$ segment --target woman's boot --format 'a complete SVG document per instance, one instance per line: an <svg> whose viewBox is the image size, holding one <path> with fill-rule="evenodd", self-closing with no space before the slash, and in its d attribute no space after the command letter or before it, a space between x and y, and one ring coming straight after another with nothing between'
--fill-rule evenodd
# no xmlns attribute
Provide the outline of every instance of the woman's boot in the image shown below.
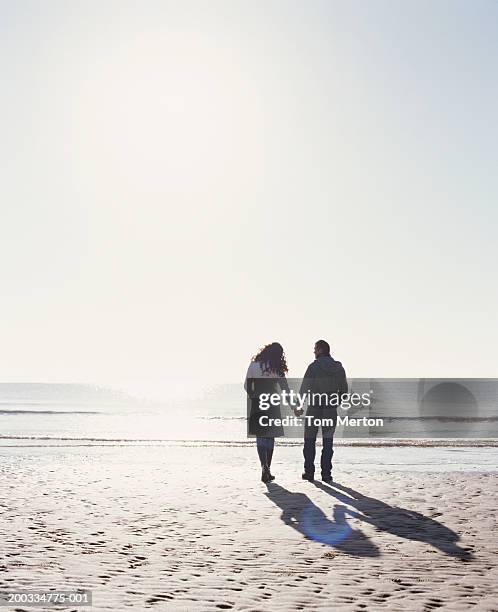
<svg viewBox="0 0 498 612"><path fill-rule="evenodd" d="M276 478L270 472L271 460L272 462L273 449L268 449L267 452L267 462L269 478L270 480L274 480Z"/></svg>

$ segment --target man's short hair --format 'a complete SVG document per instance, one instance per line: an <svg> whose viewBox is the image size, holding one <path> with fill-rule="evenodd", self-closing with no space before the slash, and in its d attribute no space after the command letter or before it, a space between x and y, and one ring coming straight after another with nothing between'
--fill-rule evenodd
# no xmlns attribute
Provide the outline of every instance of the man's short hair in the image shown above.
<svg viewBox="0 0 498 612"><path fill-rule="evenodd" d="M315 346L319 349L325 354L330 354L330 345L324 340L318 340L315 344Z"/></svg>

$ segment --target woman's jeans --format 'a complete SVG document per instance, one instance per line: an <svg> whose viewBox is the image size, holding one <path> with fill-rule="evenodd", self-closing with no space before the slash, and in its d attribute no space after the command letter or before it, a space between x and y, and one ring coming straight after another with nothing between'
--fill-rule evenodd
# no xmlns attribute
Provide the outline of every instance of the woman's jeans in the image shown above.
<svg viewBox="0 0 498 612"><path fill-rule="evenodd" d="M272 437L256 437L256 443L258 454L261 464L262 468L270 468L273 452L275 439Z"/></svg>

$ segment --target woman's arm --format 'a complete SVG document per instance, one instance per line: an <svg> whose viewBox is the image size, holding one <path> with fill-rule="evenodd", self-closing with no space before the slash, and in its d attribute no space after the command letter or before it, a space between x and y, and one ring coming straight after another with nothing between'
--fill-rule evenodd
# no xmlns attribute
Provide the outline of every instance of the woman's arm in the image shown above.
<svg viewBox="0 0 498 612"><path fill-rule="evenodd" d="M289 387L288 382L285 376L281 376L278 380L278 383L282 391L290 392L288 391L290 391Z"/></svg>
<svg viewBox="0 0 498 612"><path fill-rule="evenodd" d="M248 368L244 384L244 388L248 394L250 394L248 388L248 380L260 377L261 375L261 369L258 362L251 362ZM254 391L254 383L252 383L252 387L251 391Z"/></svg>

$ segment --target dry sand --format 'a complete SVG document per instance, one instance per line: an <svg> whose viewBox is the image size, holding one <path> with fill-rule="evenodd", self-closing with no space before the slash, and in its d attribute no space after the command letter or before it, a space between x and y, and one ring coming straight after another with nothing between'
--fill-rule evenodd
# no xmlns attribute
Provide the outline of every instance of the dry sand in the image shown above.
<svg viewBox="0 0 498 612"><path fill-rule="evenodd" d="M72 450L3 449L0 465L2 471L1 518L1 589L92 589L94 610L122 610L129 607L139 610L434 610L498 610L497 533L496 500L498 473L380 471L336 465L335 478L341 486L314 485L300 480L300 454L297 448L276 448L273 468L279 479L267 487L258 480L255 449L249 448L97 448Z"/></svg>

